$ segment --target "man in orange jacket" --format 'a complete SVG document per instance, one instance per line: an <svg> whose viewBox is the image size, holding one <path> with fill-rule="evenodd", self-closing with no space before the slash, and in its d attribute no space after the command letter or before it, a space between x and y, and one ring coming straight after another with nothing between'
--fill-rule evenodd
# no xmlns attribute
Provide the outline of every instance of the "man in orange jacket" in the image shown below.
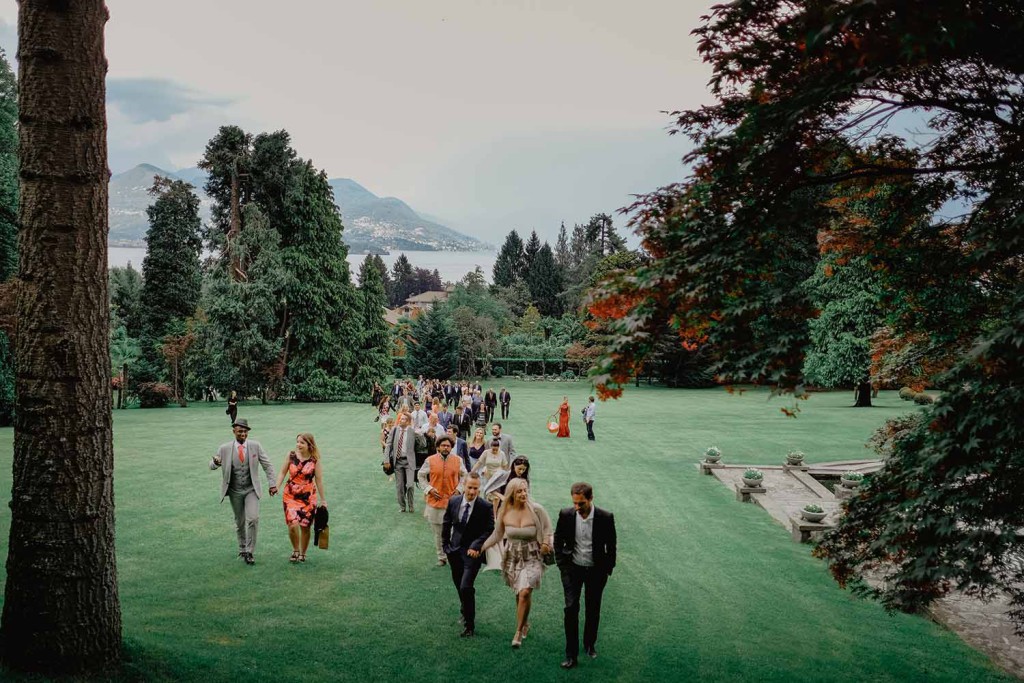
<svg viewBox="0 0 1024 683"><path fill-rule="evenodd" d="M441 436L436 443L437 453L428 457L418 472L418 481L424 491L426 504L424 516L430 523L434 533L437 558L437 566L444 566L448 561L443 549L442 538L444 514L451 496L462 493L464 480L467 474L467 469L462 458L451 454L453 443L451 436Z"/></svg>

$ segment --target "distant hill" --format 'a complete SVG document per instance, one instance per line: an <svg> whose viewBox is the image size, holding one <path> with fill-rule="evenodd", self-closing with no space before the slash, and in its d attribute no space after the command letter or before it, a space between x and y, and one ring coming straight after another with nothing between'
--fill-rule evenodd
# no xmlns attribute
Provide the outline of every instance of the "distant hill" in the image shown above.
<svg viewBox="0 0 1024 683"><path fill-rule="evenodd" d="M399 198L379 197L351 179L338 178L330 181L345 226L344 239L353 252L381 252L397 250L439 250L458 251L487 249L488 245L420 215ZM206 173L196 167L170 172L149 164L140 165L112 177L110 183L110 244L116 246L143 246L148 223L146 209L153 201L148 191L156 174L192 183L201 201L201 216L204 222L210 220L210 201L203 191Z"/></svg>

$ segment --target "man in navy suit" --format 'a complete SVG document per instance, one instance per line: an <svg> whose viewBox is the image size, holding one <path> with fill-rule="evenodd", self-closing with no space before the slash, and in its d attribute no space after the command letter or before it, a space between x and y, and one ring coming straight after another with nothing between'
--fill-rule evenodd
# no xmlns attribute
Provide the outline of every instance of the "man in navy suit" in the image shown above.
<svg viewBox="0 0 1024 683"><path fill-rule="evenodd" d="M479 497L480 483L479 473L470 473L465 480L464 494L450 497L444 516L442 530L442 547L448 559L453 582L459 594L464 629L459 636L466 638L473 637L475 633L475 580L480 569L482 558L480 548L494 530L493 508L490 503Z"/></svg>
<svg viewBox="0 0 1024 683"><path fill-rule="evenodd" d="M578 482L571 486L573 506L560 511L554 535L556 561L560 569L565 599L564 622L566 645L566 658L561 664L562 668L569 669L577 666L579 647L579 615L581 598L585 590L585 621L583 633L584 652L594 660L597 656L596 646L603 590L616 564L617 540L613 513L593 506L593 489L588 483Z"/></svg>
<svg viewBox="0 0 1024 683"><path fill-rule="evenodd" d="M458 437L458 430L454 425L450 425L446 431L449 437L453 439L452 453L463 459L466 467L467 471L471 470L474 463L470 462L467 443L464 439Z"/></svg>

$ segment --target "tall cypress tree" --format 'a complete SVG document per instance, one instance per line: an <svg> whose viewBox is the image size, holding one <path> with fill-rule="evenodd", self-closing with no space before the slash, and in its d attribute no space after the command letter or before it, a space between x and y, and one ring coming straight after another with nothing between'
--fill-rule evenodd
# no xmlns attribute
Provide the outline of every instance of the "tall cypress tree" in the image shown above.
<svg viewBox="0 0 1024 683"><path fill-rule="evenodd" d="M368 255L361 265L359 273L359 283L360 303L362 307L362 341L355 378L355 384L358 391L369 393L375 380L382 382L392 374L392 363L388 325L383 316L384 310L388 303L381 272L372 257Z"/></svg>
<svg viewBox="0 0 1024 683"><path fill-rule="evenodd" d="M511 287L522 278L524 259L524 245L516 230L511 230L500 250L493 267L493 284L497 287Z"/></svg>
<svg viewBox="0 0 1024 683"><path fill-rule="evenodd" d="M163 375L163 360L157 347L165 335L178 331L185 319L194 316L201 294L201 273L199 257L202 245L200 235L199 199L192 190L192 186L183 181L157 177L149 193L157 198L147 210L150 226L146 234L147 252L143 262L143 285L141 298L142 318L142 349L146 367L142 371L138 379L153 380Z"/></svg>
<svg viewBox="0 0 1024 683"><path fill-rule="evenodd" d="M524 247L523 254L523 278L527 274L535 258L541 247L541 243L535 230L533 230Z"/></svg>
<svg viewBox="0 0 1024 683"><path fill-rule="evenodd" d="M555 261L559 268L564 270L571 267L571 258L569 242L567 230L563 220L559 231L554 251Z"/></svg>
<svg viewBox="0 0 1024 683"><path fill-rule="evenodd" d="M532 301L543 316L558 317L562 316L563 306L559 295L563 292L563 282L562 275L549 244L545 242L539 249L532 261L526 276L526 283L530 291Z"/></svg>

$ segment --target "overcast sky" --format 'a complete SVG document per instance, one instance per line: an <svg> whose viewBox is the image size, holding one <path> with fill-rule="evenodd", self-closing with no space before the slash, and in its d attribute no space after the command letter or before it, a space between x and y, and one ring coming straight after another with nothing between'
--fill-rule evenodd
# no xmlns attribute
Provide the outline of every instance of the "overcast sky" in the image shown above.
<svg viewBox="0 0 1024 683"><path fill-rule="evenodd" d="M630 196L681 179L685 140L665 134L670 118L661 111L693 107L707 101L708 69L698 60L691 32L711 0L535 0L384 0L366 1L278 0L107 0L111 16L107 31L110 168L117 173L144 161L172 170L195 165L207 141L222 124L237 124L252 132L288 129L298 152L335 177L350 177L380 196L395 196L452 227L496 243L513 227L553 240L560 223L584 222L595 212L611 213L631 202ZM15 0L0 0L0 43L14 61L17 9Z"/></svg>

